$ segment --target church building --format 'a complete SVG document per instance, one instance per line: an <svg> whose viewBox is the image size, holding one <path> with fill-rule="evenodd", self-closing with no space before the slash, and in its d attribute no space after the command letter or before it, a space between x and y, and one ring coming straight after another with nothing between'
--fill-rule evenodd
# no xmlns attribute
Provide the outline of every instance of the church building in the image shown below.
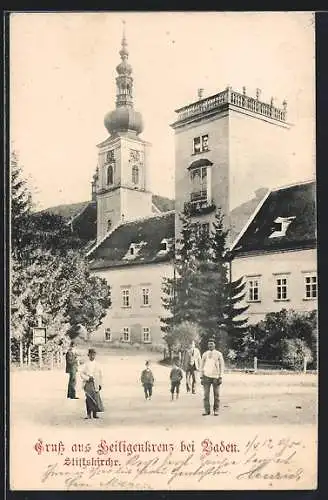
<svg viewBox="0 0 328 500"><path fill-rule="evenodd" d="M265 313L287 308L305 311L316 307L317 287L316 266L315 181L296 184L287 188L280 188L288 172L288 147L291 125L287 121L287 104L284 100L279 108L272 98L269 103L261 100L261 91L257 89L254 97L247 94L245 86L240 93L229 86L215 95L204 97L203 90L199 89L197 100L176 110L176 119L172 126L175 136L175 202L152 194L149 183L149 157L150 143L142 138L143 124L141 113L134 109L132 68L128 61L127 37L123 34L120 56L121 60L116 69L116 108L105 115L104 124L109 135L98 146L98 161L92 184L92 201L65 208L69 224L86 242L86 249L91 271L107 280L111 287L112 304L102 324L93 335L94 340L138 344L163 344L160 319L167 314L162 305L162 280L174 276L173 261L174 243L180 232L179 214L187 210L194 222L200 223L203 231L209 232L217 209L221 209L226 227L229 231L228 244L234 258L231 264L231 275L233 279L244 277L247 285L246 300L249 304L249 322L254 323L264 318Z"/></svg>

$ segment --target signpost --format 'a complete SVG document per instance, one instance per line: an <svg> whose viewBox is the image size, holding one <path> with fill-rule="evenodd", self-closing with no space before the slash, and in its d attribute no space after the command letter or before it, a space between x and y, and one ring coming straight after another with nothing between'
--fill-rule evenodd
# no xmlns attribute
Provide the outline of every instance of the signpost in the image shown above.
<svg viewBox="0 0 328 500"><path fill-rule="evenodd" d="M36 307L36 311L37 321L38 326L33 328L32 331L33 336L32 337L33 345L38 345L39 367L42 368L42 346L46 344L46 328L42 326L42 323L43 307L39 300L38 303Z"/></svg>

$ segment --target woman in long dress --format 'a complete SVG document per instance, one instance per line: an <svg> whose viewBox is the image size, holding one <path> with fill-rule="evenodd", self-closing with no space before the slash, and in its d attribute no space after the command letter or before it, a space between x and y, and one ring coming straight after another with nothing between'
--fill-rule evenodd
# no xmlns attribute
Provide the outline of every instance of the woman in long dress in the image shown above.
<svg viewBox="0 0 328 500"><path fill-rule="evenodd" d="M95 359L96 353L95 349L90 348L88 352L88 356L89 360L82 367L80 373L81 377L83 381L83 388L85 393L86 399L86 405L87 415L86 419L99 418L97 415L97 412L103 412L104 410L99 390L100 391L102 387L102 373L101 368L98 364Z"/></svg>

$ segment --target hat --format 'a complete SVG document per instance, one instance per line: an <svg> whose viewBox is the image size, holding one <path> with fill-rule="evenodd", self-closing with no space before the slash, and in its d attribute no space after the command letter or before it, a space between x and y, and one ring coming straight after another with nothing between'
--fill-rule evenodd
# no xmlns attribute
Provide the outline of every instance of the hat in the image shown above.
<svg viewBox="0 0 328 500"><path fill-rule="evenodd" d="M208 343L214 343L215 345L216 342L214 338L209 338L208 341Z"/></svg>

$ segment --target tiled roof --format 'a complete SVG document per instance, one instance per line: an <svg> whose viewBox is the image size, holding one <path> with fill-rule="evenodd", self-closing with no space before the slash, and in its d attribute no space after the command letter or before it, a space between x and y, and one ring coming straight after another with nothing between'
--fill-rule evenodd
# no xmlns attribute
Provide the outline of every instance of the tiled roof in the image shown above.
<svg viewBox="0 0 328 500"><path fill-rule="evenodd" d="M116 227L108 236L105 240L101 242L89 256L91 269L109 268L114 267L137 264L144 264L170 260L170 252L161 252L161 243L163 239L174 240L175 222L175 212L171 211L165 213L151 216L122 224ZM141 244L139 249L133 258L126 258L131 244Z"/></svg>
<svg viewBox="0 0 328 500"><path fill-rule="evenodd" d="M91 242L96 239L97 231L97 213L96 202L91 201L87 202L84 202L57 206L48 208L42 211L62 216L70 223L73 230L81 239ZM152 195L152 201L156 208L161 212L166 212L174 209L174 200L158 195Z"/></svg>
<svg viewBox="0 0 328 500"><path fill-rule="evenodd" d="M274 251L303 248L310 248L315 246L316 242L316 210L315 206L316 186L315 181L310 181L305 183L301 183L271 191L253 218L237 240L233 249L236 254L242 254L250 252L269 251ZM282 227L280 223L282 220L286 220L286 229L285 234L279 235L279 231Z"/></svg>
<svg viewBox="0 0 328 500"><path fill-rule="evenodd" d="M254 213L260 202L261 202L268 192L268 188L258 188L255 193L255 197L231 210L228 219L230 227L228 237L230 244L234 242L250 218Z"/></svg>

